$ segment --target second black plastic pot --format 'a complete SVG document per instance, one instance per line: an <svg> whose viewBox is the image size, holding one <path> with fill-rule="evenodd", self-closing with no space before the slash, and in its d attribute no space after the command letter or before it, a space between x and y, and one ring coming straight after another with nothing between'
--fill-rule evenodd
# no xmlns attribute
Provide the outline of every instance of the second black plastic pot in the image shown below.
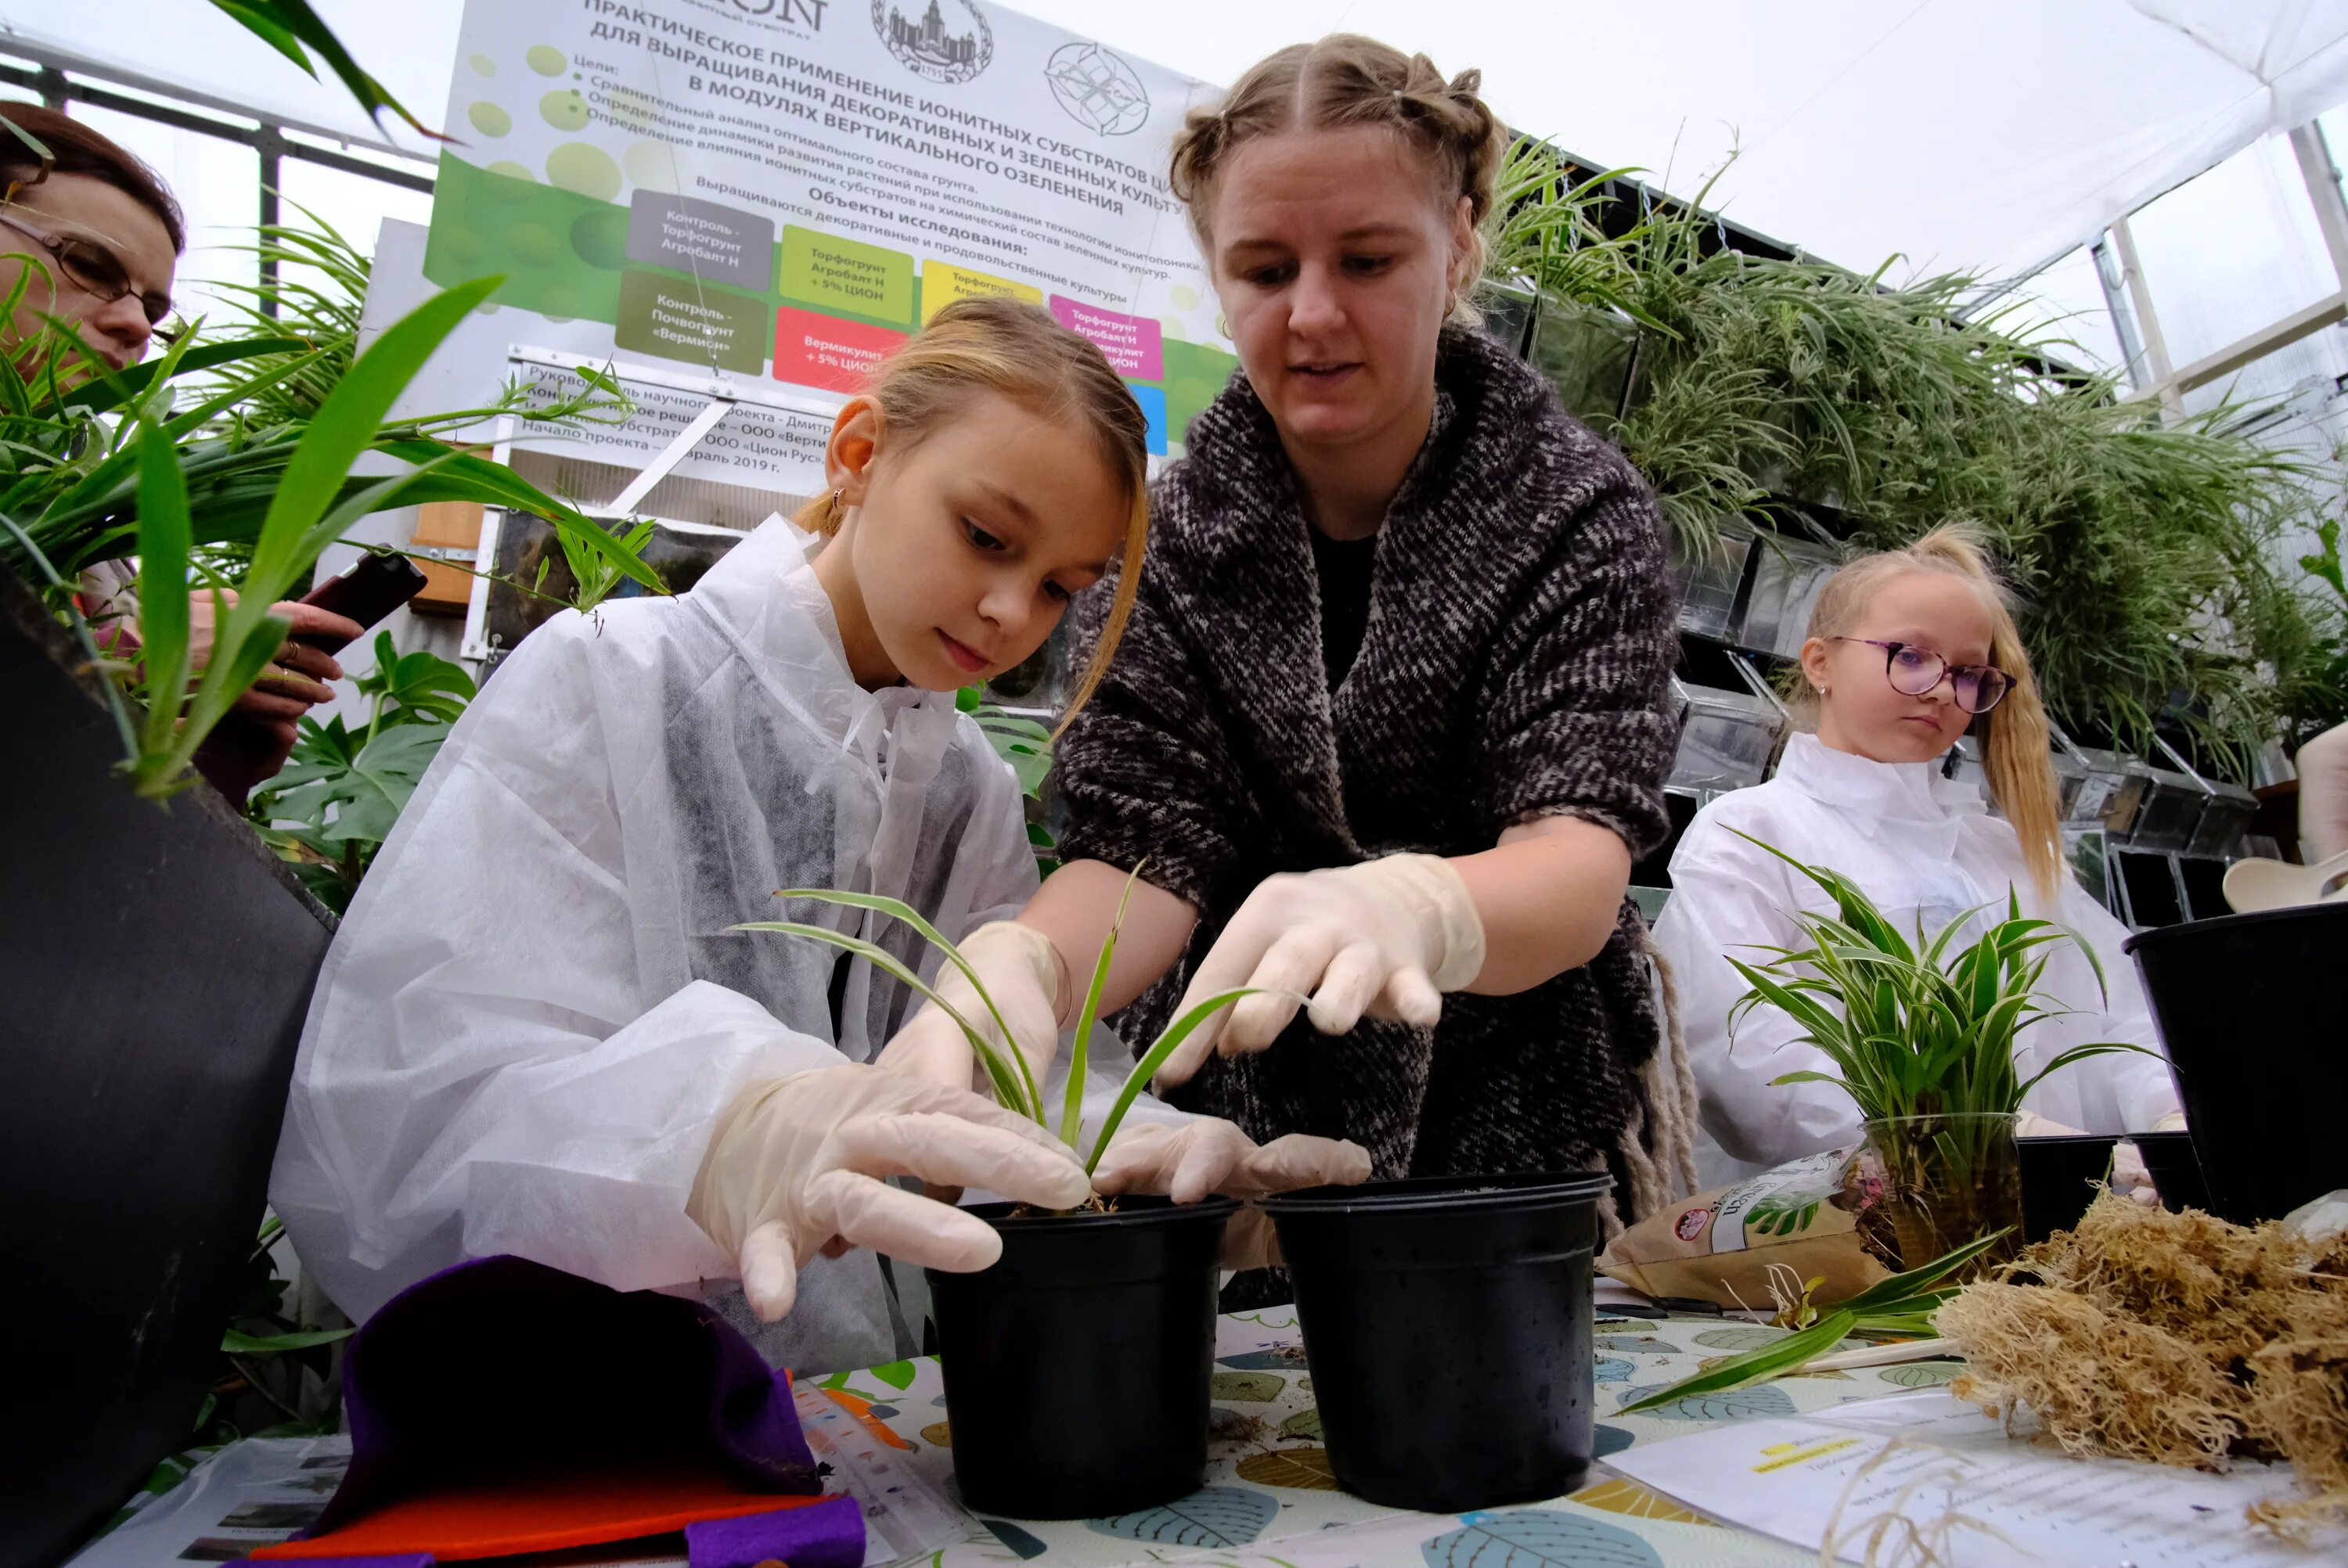
<svg viewBox="0 0 2348 1568"><path fill-rule="evenodd" d="M2137 934L2124 945L2138 966L2207 1184L2209 1212L2240 1225L2277 1218L2348 1182L2337 1131L2340 1106L2348 1096L2348 1064L2340 1049L2341 962L2348 953L2348 901L2209 919Z"/></svg>
<svg viewBox="0 0 2348 1568"><path fill-rule="evenodd" d="M2044 1240L2056 1231L2074 1228L2096 1195L2094 1184L2106 1180L2116 1139L2115 1135L2082 1134L2063 1136L2025 1137L2016 1140L2020 1154L2024 1240L2033 1243Z"/></svg>
<svg viewBox="0 0 2348 1568"><path fill-rule="evenodd" d="M2130 1134L2164 1206L2172 1211L2209 1208L2209 1193L2189 1132L2180 1130Z"/></svg>
<svg viewBox="0 0 2348 1568"><path fill-rule="evenodd" d="M964 1504L973 1512L1018 1519L1106 1517L1154 1507L1199 1489L1206 1461L1221 1234L1237 1204L1220 1198L1179 1207L1162 1199L1128 1197L1114 1213L1011 1217L1012 1204L983 1205L971 1210L1002 1232L1004 1250L998 1263L973 1275L925 1271L932 1297L957 1481Z"/></svg>
<svg viewBox="0 0 2348 1568"><path fill-rule="evenodd" d="M1332 1472L1344 1488L1380 1505L1450 1513L1560 1495L1579 1486L1592 1459L1591 1275L1598 1204L1612 1180L1580 1174L1417 1180L1315 1190L1266 1199L1292 1280Z"/></svg>

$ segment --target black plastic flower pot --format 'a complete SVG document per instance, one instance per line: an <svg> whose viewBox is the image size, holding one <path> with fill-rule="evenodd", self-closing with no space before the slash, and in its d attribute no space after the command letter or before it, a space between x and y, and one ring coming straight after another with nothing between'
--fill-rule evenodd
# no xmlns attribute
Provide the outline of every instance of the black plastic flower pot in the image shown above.
<svg viewBox="0 0 2348 1568"><path fill-rule="evenodd" d="M965 1505L973 1512L1021 1520L1106 1517L1158 1506L1199 1489L1206 1462L1221 1231L1237 1204L1220 1198L1179 1207L1163 1199L1127 1197L1113 1213L1014 1216L1008 1204L974 1208L1004 1235L1004 1255L994 1266L973 1275L927 1271L939 1338L957 1482Z"/></svg>
<svg viewBox="0 0 2348 1568"><path fill-rule="evenodd" d="M2024 1241L2041 1242L2057 1231L2075 1228L2095 1196L2095 1184L2106 1181L2116 1139L2115 1135L2085 1134L2018 1138Z"/></svg>
<svg viewBox="0 0 2348 1568"><path fill-rule="evenodd" d="M1593 1457L1592 1255L1598 1235L1596 1206L1612 1179L1577 1174L1424 1179L1315 1190L1266 1199L1292 1276L1331 1470L1341 1486L1377 1504L1433 1512L1454 1512L1560 1495L1580 1484Z"/></svg>
<svg viewBox="0 0 2348 1568"><path fill-rule="evenodd" d="M2348 948L2348 903L2336 902L2209 919L2139 933L2124 945L2137 963L2207 1185L2209 1212L2240 1225L2277 1218L2343 1184L2336 1128L2348 1075L2339 1047L2340 964Z"/></svg>
<svg viewBox="0 0 2348 1568"><path fill-rule="evenodd" d="M2164 1207L2173 1211L2209 1208L2209 1196L2190 1132L2181 1130L2130 1134Z"/></svg>

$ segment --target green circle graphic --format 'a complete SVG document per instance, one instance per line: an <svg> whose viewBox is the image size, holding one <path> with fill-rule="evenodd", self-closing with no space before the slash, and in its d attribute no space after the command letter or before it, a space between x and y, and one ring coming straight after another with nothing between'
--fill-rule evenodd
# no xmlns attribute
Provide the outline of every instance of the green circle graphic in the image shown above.
<svg viewBox="0 0 2348 1568"><path fill-rule="evenodd" d="M480 100L469 105L467 113L468 120L477 131L487 137L497 138L506 136L512 128L511 119L507 110L492 101Z"/></svg>
<svg viewBox="0 0 2348 1568"><path fill-rule="evenodd" d="M520 163L510 160L499 160L487 165L488 171L495 174L532 183L537 183L537 177L534 171Z"/></svg>
<svg viewBox="0 0 2348 1568"><path fill-rule="evenodd" d="M507 230L505 237L508 249L516 259L533 267L543 267L554 262L561 252L561 242L554 231L544 224L525 220L512 225Z"/></svg>
<svg viewBox="0 0 2348 1568"><path fill-rule="evenodd" d="M611 200L617 197L622 186L621 171L611 157L600 149L583 142L569 142L557 147L546 158L547 182L556 187L601 200Z"/></svg>
<svg viewBox="0 0 2348 1568"><path fill-rule="evenodd" d="M676 149L664 142L644 140L633 144L624 156L623 166L628 180L636 187L646 190L674 193L679 189L682 159Z"/></svg>
<svg viewBox="0 0 2348 1568"><path fill-rule="evenodd" d="M570 231L571 248L579 258L593 267L616 272L625 264L629 214L618 207L601 206L582 214L573 223Z"/></svg>
<svg viewBox="0 0 2348 1568"><path fill-rule="evenodd" d="M490 57L483 54L476 53L470 56L469 62L472 70L478 75L485 78L495 76L495 65Z"/></svg>
<svg viewBox="0 0 2348 1568"><path fill-rule="evenodd" d="M582 96L574 88L551 90L542 97L539 107L542 118L549 125L561 131L575 132L584 128L591 118L591 112Z"/></svg>
<svg viewBox="0 0 2348 1568"><path fill-rule="evenodd" d="M567 69L568 62L562 52L548 45L541 44L528 49L525 58L530 68L542 76L551 77L560 76Z"/></svg>

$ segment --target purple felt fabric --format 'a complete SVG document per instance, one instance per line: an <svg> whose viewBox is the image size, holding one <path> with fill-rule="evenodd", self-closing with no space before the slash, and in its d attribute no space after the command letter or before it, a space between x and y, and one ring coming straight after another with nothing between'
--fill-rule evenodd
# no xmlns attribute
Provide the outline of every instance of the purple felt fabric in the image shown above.
<svg viewBox="0 0 2348 1568"><path fill-rule="evenodd" d="M769 1368L757 1350L706 1305L647 1292L623 1293L516 1256L471 1260L421 1281L390 1300L349 1340L342 1386L353 1454L345 1480L308 1535L324 1535L392 1501L446 1485L586 1464L644 1461L704 1463L757 1490L811 1496L823 1488L800 1430L787 1374Z"/></svg>
<svg viewBox="0 0 2348 1568"><path fill-rule="evenodd" d="M752 1568L770 1561L780 1561L791 1568L861 1568L867 1549L863 1512L853 1497L838 1496L820 1503L767 1513L694 1523L685 1529L690 1568Z"/></svg>

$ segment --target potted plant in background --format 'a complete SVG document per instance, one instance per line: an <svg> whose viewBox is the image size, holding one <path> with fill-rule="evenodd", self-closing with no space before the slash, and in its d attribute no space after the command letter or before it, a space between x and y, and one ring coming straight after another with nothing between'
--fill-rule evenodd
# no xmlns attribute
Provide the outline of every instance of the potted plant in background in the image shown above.
<svg viewBox="0 0 2348 1568"><path fill-rule="evenodd" d="M1220 1197L1179 1206L1161 1198L1127 1196L1065 1214L1036 1214L999 1203L973 1209L1003 1234L1002 1258L979 1274L927 1273L938 1329L957 1481L965 1505L981 1512L1031 1519L1105 1517L1151 1508L1197 1490L1205 1469L1221 1230L1237 1205ZM1235 989L1200 1001L1176 1020L1139 1057L1089 1134L1083 1122L1091 1039L1123 918L1123 906L1099 953L1078 1019L1066 1083L1055 1107L1021 1050L1000 1048L886 948L860 936L802 921L757 922L738 927L819 940L854 955L942 1009L963 1030L998 1102L1055 1134L1093 1171L1148 1080L1201 1022L1252 991ZM969 980L1005 1040L1011 1033L977 975L948 939L907 904L870 895L798 888L779 895L905 922Z"/></svg>
<svg viewBox="0 0 2348 1568"><path fill-rule="evenodd" d="M2024 1080L2013 1060L2017 1036L2054 1014L2037 987L2054 944L2067 943L2086 956L2101 985L2102 973L2090 947L2052 922L2024 917L2010 892L2004 917L1967 937L1983 909L1969 910L1928 939L1920 923L1911 943L1849 879L1828 868L1804 865L1761 841L1740 835L1799 870L1835 899L1836 915L1794 914L1808 947L1764 949L1776 956L1759 965L1729 956L1751 989L1732 1011L1731 1026L1756 1007L1781 1009L1836 1068L1834 1074L1804 1069L1772 1082L1830 1081L1846 1089L1859 1110L1867 1140L1860 1180L1881 1184L1879 1198L1859 1214L1860 1229L1876 1250L1911 1270L1993 1233L2007 1233L2007 1241L1973 1256L1975 1273L2005 1260L2019 1247L2022 1219L2020 1158L2013 1130L2024 1096L2044 1076L2090 1056L2142 1048L2111 1041L2071 1047Z"/></svg>

